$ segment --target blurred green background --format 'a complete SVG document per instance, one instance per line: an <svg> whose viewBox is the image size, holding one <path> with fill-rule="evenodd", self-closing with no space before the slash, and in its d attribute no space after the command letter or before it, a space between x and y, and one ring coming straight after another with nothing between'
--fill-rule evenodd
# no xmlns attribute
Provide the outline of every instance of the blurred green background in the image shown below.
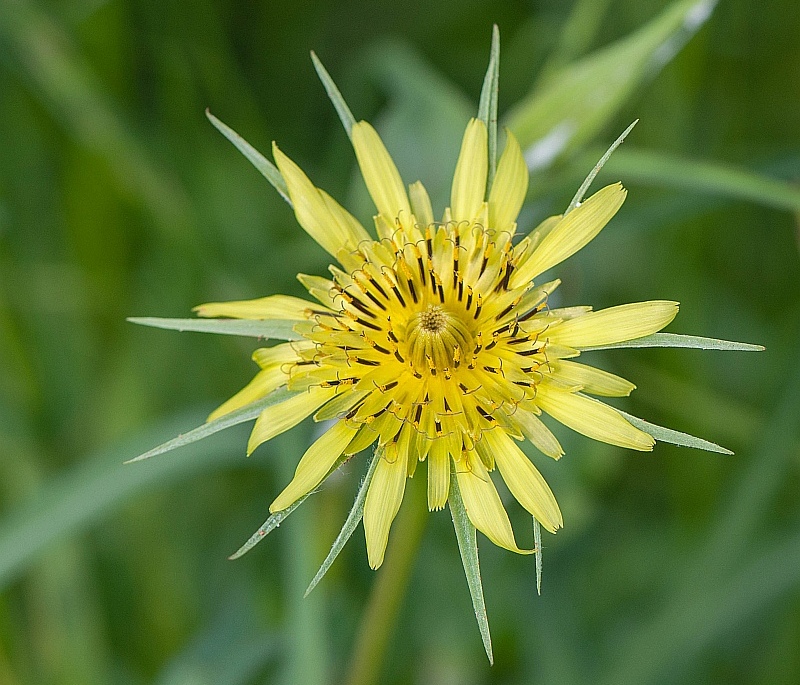
<svg viewBox="0 0 800 685"><path fill-rule="evenodd" d="M384 652L367 671L374 683L800 683L800 398L798 220L800 213L800 5L795 0L668 3L658 0L348 2L226 2L211 0L0 0L0 681L2 685L356 683L350 667L369 604L408 583ZM245 457L245 426L141 464L122 466L122 461L202 422L207 412L251 379L253 340L135 328L126 315L184 316L199 302L301 292L295 272L325 274L326 256L297 225L288 206L203 116L206 107L266 153L273 138L320 184L368 222L370 214L348 142L310 63L309 50L317 51L358 117L377 123L407 182L422 178L441 212L464 124L475 113L494 22L501 28L500 113L529 148L534 170L520 231L563 209L604 148L636 117L641 121L597 181L622 180L631 191L623 210L592 245L560 268L560 303L602 306L655 298L680 300L681 314L668 330L765 344L764 354L638 349L593 354L592 362L634 380L640 389L620 406L652 421L714 440L736 451L732 458L659 444L651 455L628 452L559 431L567 455L557 464L534 455L560 501L567 526L556 536L545 535L543 593L536 597L534 562L479 542L496 665L490 668L482 649L448 512L429 515L410 577L381 580L368 567L360 528L314 594L301 597L347 514L365 463L363 455L349 463L260 546L236 563L225 559L258 527L313 433L310 422ZM511 509L521 539L530 542L529 519ZM392 533L396 543L410 524L406 505Z"/></svg>

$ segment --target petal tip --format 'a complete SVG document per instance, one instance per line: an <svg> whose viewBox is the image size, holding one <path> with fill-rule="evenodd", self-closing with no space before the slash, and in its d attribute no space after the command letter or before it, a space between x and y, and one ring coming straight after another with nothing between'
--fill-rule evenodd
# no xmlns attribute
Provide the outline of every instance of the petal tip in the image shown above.
<svg viewBox="0 0 800 685"><path fill-rule="evenodd" d="M368 564L372 570L378 570L381 566L384 560L385 553L385 549L380 551L380 554L375 550L368 549Z"/></svg>

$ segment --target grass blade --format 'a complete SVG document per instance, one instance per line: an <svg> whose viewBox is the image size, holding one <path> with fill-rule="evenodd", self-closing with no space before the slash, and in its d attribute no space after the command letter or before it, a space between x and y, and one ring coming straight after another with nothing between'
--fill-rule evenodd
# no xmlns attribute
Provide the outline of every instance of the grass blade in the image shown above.
<svg viewBox="0 0 800 685"><path fill-rule="evenodd" d="M637 339L604 345L581 348L581 352L611 349L660 347L671 348L687 348L707 350L742 351L764 351L764 347L760 345L722 340L713 338L669 333L657 333Z"/></svg>
<svg viewBox="0 0 800 685"><path fill-rule="evenodd" d="M488 146L489 164L487 184L487 197L492 185L496 170L497 148L497 123L498 115L500 39L498 26L494 24L492 32L492 38L489 64L485 76L479 101L478 116L487 126L488 136Z"/></svg>
<svg viewBox="0 0 800 685"><path fill-rule="evenodd" d="M280 320L211 319L185 319L150 317L130 317L126 320L135 324L170 330L197 332L255 337L260 339L299 340L303 337L293 330L298 321Z"/></svg>
<svg viewBox="0 0 800 685"><path fill-rule="evenodd" d="M286 508L271 515L248 540L245 544L240 547L235 553L228 557L231 560L235 560L241 557L245 554L263 539L269 533L280 525L296 508L300 506L311 493L305 495Z"/></svg>
<svg viewBox="0 0 800 685"><path fill-rule="evenodd" d="M206 115L209 120L251 163L278 192L289 205L293 206L289 196L287 186L277 167L266 158L240 135L206 110Z"/></svg>
<svg viewBox="0 0 800 685"><path fill-rule="evenodd" d="M63 473L55 476L15 511L8 511L0 525L0 588L4 586L27 568L47 548L58 541L99 522L141 493L149 493L172 482L186 479L202 472L227 468L233 463L253 465L257 462L242 460L231 447L233 442L226 440L214 440L201 447L195 445L168 459L151 461L134 468L126 468L121 463L121 455L138 453L142 447L153 442L151 431L130 443L113 448L95 458L84 459ZM154 432L158 436L174 434L187 419L183 417L167 423Z"/></svg>
<svg viewBox="0 0 800 685"><path fill-rule="evenodd" d="M379 459L379 454L376 450L371 460L366 473L358 491L354 504L339 534L333 544L330 551L306 590L303 597L307 597L325 575L359 524L362 520L366 495Z"/></svg>
<svg viewBox="0 0 800 685"><path fill-rule="evenodd" d="M455 474L453 472L450 483L450 491L448 501L454 526L459 549L478 625L485 650L490 663L493 664L493 655L487 615L481 580L478 553L476 531L469 519L462 499Z"/></svg>
<svg viewBox="0 0 800 685"><path fill-rule="evenodd" d="M356 122L352 113L336 85L314 51L310 51L314 67L334 107L349 138L352 140L351 131Z"/></svg>
<svg viewBox="0 0 800 685"><path fill-rule="evenodd" d="M299 391L290 391L284 386L276 390L263 398L226 415L202 425L190 431L164 443L136 457L125 462L127 464L142 461L203 439L215 433L231 427L257 418L262 411L268 407L286 400L297 394Z"/></svg>
<svg viewBox="0 0 800 685"><path fill-rule="evenodd" d="M634 426L647 433L660 442L665 442L676 445L729 455L733 455L733 452L715 443L681 432L653 424L620 410L616 410L623 416Z"/></svg>
<svg viewBox="0 0 800 685"><path fill-rule="evenodd" d="M85 52L74 43L55 18L38 2L3 2L0 26L0 51L5 65L10 63L12 71L19 70L33 87L33 96L77 145L104 159L117 182L152 213L160 230L189 253L198 256L198 235L193 231L191 203L185 187L171 169L150 152L146 144L132 133L132 123L100 86L101 81L86 58Z"/></svg>
<svg viewBox="0 0 800 685"><path fill-rule="evenodd" d="M547 58L546 62L542 68L541 76L546 76L579 58L587 52L595 42L602 29L603 21L606 17L611 0L577 0L572 6L569 15L559 33L558 42Z"/></svg>
<svg viewBox="0 0 800 685"><path fill-rule="evenodd" d="M669 62L710 16L716 4L716 0L681 0L670 4L662 13L634 33L563 68L547 74L527 97L523 98L510 112L507 125L515 133L525 153L526 161L532 170L546 168L557 158L584 145L600 131L643 84Z"/></svg>
<svg viewBox="0 0 800 685"><path fill-rule="evenodd" d="M747 170L721 164L681 158L666 154L633 149L627 149L617 154L607 168L609 173L626 181L684 189L694 193L706 193L754 202L767 206L796 212L800 210L800 189L785 180L769 178Z"/></svg>
<svg viewBox="0 0 800 685"><path fill-rule="evenodd" d="M774 546L751 563L754 543L764 540L764 520L795 462L797 440L800 435L800 359L796 359L786 387L763 429L759 442L738 481L718 511L716 526L698 546L692 559L660 602L660 609L633 630L623 644L615 642L611 648L614 654L635 654L638 658L614 661L611 670L596 680L607 685L637 684L655 682L678 663L690 667L696 663L701 650L708 649L714 634L711 630L698 639L699 627L729 629L733 626L743 626L749 616L763 615L771 601L789 588L796 588L800 540L795 527L792 541ZM731 569L741 569L744 562L748 565L733 577ZM738 617L729 613L733 608L741 613Z"/></svg>

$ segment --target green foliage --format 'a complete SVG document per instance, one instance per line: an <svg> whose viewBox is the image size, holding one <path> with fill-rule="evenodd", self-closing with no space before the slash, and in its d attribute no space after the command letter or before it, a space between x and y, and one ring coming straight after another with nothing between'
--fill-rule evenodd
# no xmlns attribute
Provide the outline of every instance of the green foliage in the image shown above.
<svg viewBox="0 0 800 685"><path fill-rule="evenodd" d="M363 479L359 487L355 501L345 521L339 534L334 541L330 551L304 593L306 598L326 574L344 547L363 518L364 506L366 495L380 457L377 451L373 455Z"/></svg>
<svg viewBox="0 0 800 685"><path fill-rule="evenodd" d="M325 275L326 257L296 224L267 158L273 138L319 183L368 223L371 213L338 117L375 122L407 181L424 180L438 212L446 199L464 125L480 99L491 121L493 84L499 83L499 117L529 150L558 129L571 133L533 177L519 231L564 208L603 151L633 119L641 120L595 182L623 181L631 192L625 206L594 243L566 264L556 305L610 305L660 296L682 301L674 329L698 336L651 335L652 348L592 352L601 364L637 383L637 392L619 404L680 445L689 431L734 448L734 457L657 445L652 454L632 454L559 432L566 455L558 464L534 456L562 504L566 528L535 543L546 555L543 595L535 594L541 556L518 558L482 545L481 575L492 620L495 667L485 663L471 605L447 513L431 513L422 544L382 666L372 667L372 682L771 683L798 682L800 532L797 517L800 369L796 351L800 311L797 233L800 100L797 3L620 2L526 3L318 3L288 8L226 4L39 3L9 0L0 12L0 507L0 682L27 684L337 682L381 580L367 568L362 536L355 534L312 594L302 595L346 519L367 465L362 458L346 465L259 547L235 562L225 557L261 522L312 436L310 424L267 444L246 460L244 426L196 443L188 432L177 451L137 464L122 464L192 425L252 378L253 335L291 339L270 322L225 322L227 337L153 330L127 324L130 314L183 318L200 302L299 292L296 271ZM503 56L482 92L494 21L502 32ZM761 342L765 353L657 349L677 344L716 351L758 348L711 338ZM262 173L255 173L202 114L207 107L231 126L209 119ZM198 330L211 321L160 319L162 326ZM517 535L530 535L530 518L510 508Z"/></svg>
<svg viewBox="0 0 800 685"><path fill-rule="evenodd" d="M653 76L705 22L712 13L717 0L684 0L672 4L659 16L633 34L579 60L547 74L543 82L538 83L530 95L515 105L508 117L508 126L517 136L523 148L527 148L529 165L537 167L548 166L557 157L586 143L594 137L646 79Z"/></svg>
<svg viewBox="0 0 800 685"><path fill-rule="evenodd" d="M489 627L479 563L476 530L469 519L460 493L457 479L453 472L450 486L451 490L448 501L463 566L482 640L489 662L493 664L494 660Z"/></svg>
<svg viewBox="0 0 800 685"><path fill-rule="evenodd" d="M302 336L292 330L297 322L282 320L256 320L220 319L177 319L150 317L128 317L129 322L152 327L170 330L201 332L230 335L255 337L262 340L276 339L281 340L301 340Z"/></svg>

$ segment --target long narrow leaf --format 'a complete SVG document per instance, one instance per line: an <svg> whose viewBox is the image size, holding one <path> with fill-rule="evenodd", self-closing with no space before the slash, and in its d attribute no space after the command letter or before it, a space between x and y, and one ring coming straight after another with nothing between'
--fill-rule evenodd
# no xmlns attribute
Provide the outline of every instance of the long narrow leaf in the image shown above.
<svg viewBox="0 0 800 685"><path fill-rule="evenodd" d="M459 489L455 473L451 475L450 490L448 501L454 526L459 549L478 625L485 650L490 663L493 664L493 655L487 615L481 580L478 553L476 531L469 519Z"/></svg>
<svg viewBox="0 0 800 685"><path fill-rule="evenodd" d="M492 38L489 64L485 76L479 101L478 116L486 125L488 133L488 147L489 163L487 185L487 197L492 185L496 169L497 145L497 125L498 113L500 40L498 27L495 23L492 32Z"/></svg>
<svg viewBox="0 0 800 685"><path fill-rule="evenodd" d="M266 158L240 135L206 110L206 115L209 120L251 163L278 192L289 205L293 206L289 196L287 186L279 170Z"/></svg>
<svg viewBox="0 0 800 685"><path fill-rule="evenodd" d="M591 351L611 349L663 347L668 348L688 348L708 350L743 351L764 351L764 347L760 345L728 341L712 338L669 333L656 333L651 335L628 341L597 346L583 347L580 351Z"/></svg>
<svg viewBox="0 0 800 685"><path fill-rule="evenodd" d="M537 519L533 516L534 547L536 574L537 595L541 595L541 584L543 563L542 556L541 529L540 525Z"/></svg>
<svg viewBox="0 0 800 685"><path fill-rule="evenodd" d="M582 201L589 187L597 175L613 154L622 143L630 132L638 122L638 118L627 127L623 133L619 136L603 155L587 176L572 199L564 213L565 215L577 207Z"/></svg>
<svg viewBox="0 0 800 685"><path fill-rule="evenodd" d="M186 253L197 256L199 242L191 220L191 203L186 189L170 167L165 166L143 141L141 136L131 134L135 127L128 116L131 112L121 113L101 84L102 80L92 67L81 42L73 40L72 32L53 18L59 14L40 2L3 2L0 11L0 51L5 69L18 74L30 84L30 96L71 139L76 147L104 160L119 186L151 212L160 231L171 240L177 240ZM13 101L4 90L3 97L4 103Z"/></svg>
<svg viewBox="0 0 800 685"><path fill-rule="evenodd" d="M670 443L676 445L729 455L733 455L733 452L715 443L681 432L653 424L620 410L616 410L623 416L634 426L647 433L658 441Z"/></svg>
<svg viewBox="0 0 800 685"><path fill-rule="evenodd" d="M618 660L606 674L599 674L597 681L609 685L654 683L678 663L694 669L720 632L748 624L749 619L763 621L765 613L781 593L797 587L800 564L800 537L795 526L790 541L773 546L756 545L770 538L764 536L764 516L785 486L788 475L796 463L796 447L800 429L800 360L795 356L787 367L788 378L784 391L769 412L769 417L736 484L716 513L716 525L697 546L652 615L628 635L623 644L613 644L614 653L637 654L637 659ZM733 568L741 571L732 576Z"/></svg>
<svg viewBox="0 0 800 685"><path fill-rule="evenodd" d="M540 73L540 77L544 77L581 57L596 43L612 0L577 0L571 6L570 13L558 34L558 42L550 53Z"/></svg>
<svg viewBox="0 0 800 685"><path fill-rule="evenodd" d="M310 493L300 498L288 507L271 515L248 540L245 544L240 547L235 553L228 557L231 560L235 560L241 557L262 540L273 530L279 527L282 522L297 508L303 503Z"/></svg>
<svg viewBox="0 0 800 685"><path fill-rule="evenodd" d="M616 154L607 166L608 173L627 182L633 181L645 184L674 187L684 189L693 193L706 193L751 201L764 205L796 212L800 210L800 188L787 181L766 177L761 174L716 162L707 162L671 156L665 153L631 149L626 149Z"/></svg>
<svg viewBox="0 0 800 685"><path fill-rule="evenodd" d="M15 510L5 512L0 527L0 589L18 576L51 545L100 522L139 495L152 492L176 481L184 481L202 472L229 468L235 463L253 466L258 462L243 460L231 446L242 437L237 435L235 441L215 440L202 447L194 445L174 455L172 459L152 460L134 468L122 466L122 455L136 454L147 445L155 442L153 436L173 435L187 420L187 416L180 416L124 444L112 447L97 457L79 460L75 465L53 476L41 489ZM192 412L191 419L196 419L198 413Z"/></svg>
<svg viewBox="0 0 800 685"><path fill-rule="evenodd" d="M643 83L667 63L709 18L717 0L678 0L636 32L561 69L547 74L546 78L536 86L530 95L518 103L508 117L507 124L519 140L531 169L545 168L562 155L583 145L601 130Z"/></svg>
<svg viewBox="0 0 800 685"><path fill-rule="evenodd" d="M379 452L375 451L359 489L353 506L339 534L335 540L327 556L306 590L303 597L307 597L325 575L363 518L364 504L367 492L380 457Z"/></svg>
<svg viewBox="0 0 800 685"><path fill-rule="evenodd" d="M270 406L287 400L298 393L298 391L290 391L285 386L274 391L265 397L219 418L204 424L190 431L164 443L124 463L127 464L142 461L203 439L213 434L228 428L257 418L263 410Z"/></svg>
<svg viewBox="0 0 800 685"><path fill-rule="evenodd" d="M266 340L275 339L293 341L303 337L292 329L299 321L281 320L209 319L185 319L150 317L131 317L126 320L135 324L164 329L172 330L197 332L254 337Z"/></svg>
<svg viewBox="0 0 800 685"><path fill-rule="evenodd" d="M317 56L314 51L311 51L311 57L316 71L334 107L349 138L352 138L351 131L356 122L352 113L338 88Z"/></svg>

